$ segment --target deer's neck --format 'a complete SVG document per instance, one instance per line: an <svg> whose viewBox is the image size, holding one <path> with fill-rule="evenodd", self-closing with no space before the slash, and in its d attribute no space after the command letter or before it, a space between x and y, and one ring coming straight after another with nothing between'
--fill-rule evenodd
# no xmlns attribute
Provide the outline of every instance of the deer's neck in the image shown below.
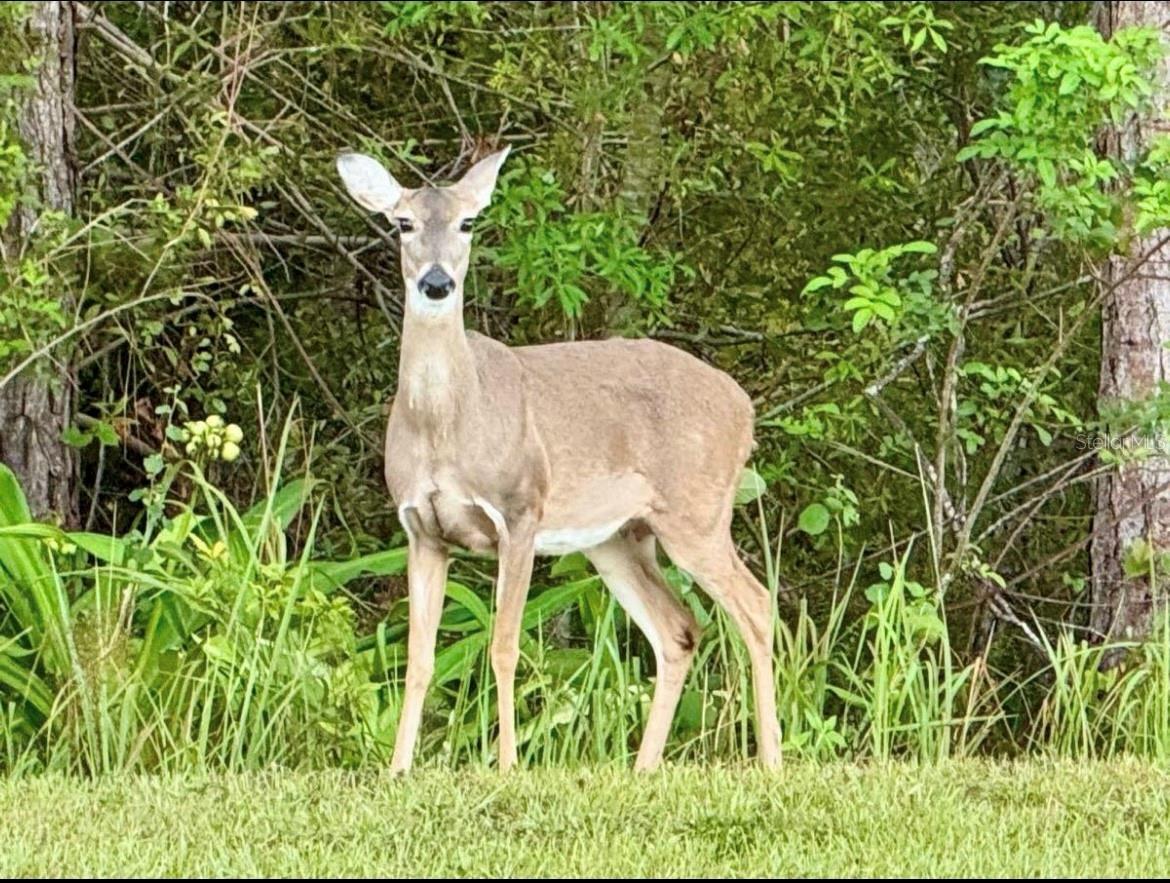
<svg viewBox="0 0 1170 883"><path fill-rule="evenodd" d="M462 322L462 317L457 313L440 319L411 317L408 313L403 325L396 406L401 403L415 426L440 440L452 435L455 427L472 415L479 399L478 380L475 363Z"/></svg>

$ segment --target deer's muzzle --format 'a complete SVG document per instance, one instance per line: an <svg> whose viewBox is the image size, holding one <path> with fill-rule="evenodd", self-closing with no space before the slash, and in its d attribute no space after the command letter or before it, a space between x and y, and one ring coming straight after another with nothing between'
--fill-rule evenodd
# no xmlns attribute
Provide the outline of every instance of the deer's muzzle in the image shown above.
<svg viewBox="0 0 1170 883"><path fill-rule="evenodd" d="M426 297L432 300L443 300L455 290L456 282L437 264L432 266L419 281L418 288Z"/></svg>

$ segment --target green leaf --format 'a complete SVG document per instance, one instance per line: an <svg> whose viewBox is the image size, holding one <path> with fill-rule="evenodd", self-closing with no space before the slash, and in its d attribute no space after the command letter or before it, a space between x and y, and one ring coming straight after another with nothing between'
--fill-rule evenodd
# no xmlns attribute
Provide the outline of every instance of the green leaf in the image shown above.
<svg viewBox="0 0 1170 883"><path fill-rule="evenodd" d="M27 500L12 470L0 462L0 607L5 606L17 629L26 633L29 645L38 649L44 666L56 675L68 671L70 656L67 637L70 602L41 540L61 537L61 531L52 526L32 522Z"/></svg>
<svg viewBox="0 0 1170 883"><path fill-rule="evenodd" d="M912 241L901 246L903 252L909 253L932 254L937 253L937 247L934 243L927 241Z"/></svg>
<svg viewBox="0 0 1170 883"><path fill-rule="evenodd" d="M735 496L735 504L740 505L752 502L764 494L767 489L766 481L751 467L745 467L741 473Z"/></svg>
<svg viewBox="0 0 1170 883"><path fill-rule="evenodd" d="M230 639L225 634L215 634L202 642L202 650L209 660L227 665L235 663L235 649Z"/></svg>
<svg viewBox="0 0 1170 883"><path fill-rule="evenodd" d="M826 530L830 522L830 514L826 507L820 503L813 503L806 507L801 513L798 520L798 528L811 536L818 536Z"/></svg>
<svg viewBox="0 0 1170 883"><path fill-rule="evenodd" d="M856 296L846 301L842 306L843 309L850 311L867 308L871 305L871 301L868 297Z"/></svg>
<svg viewBox="0 0 1170 883"><path fill-rule="evenodd" d="M406 546L374 553L343 561L314 561L309 564L310 573L314 581L320 581L319 589L328 590L340 587L361 576L386 576L399 574L405 571L408 551Z"/></svg>
<svg viewBox="0 0 1170 883"><path fill-rule="evenodd" d="M1044 158L1037 159L1037 170L1043 183L1050 188L1056 185L1056 172L1054 164L1050 159Z"/></svg>
<svg viewBox="0 0 1170 883"><path fill-rule="evenodd" d="M852 328L855 333L860 333L869 323L873 316L873 311L868 308L863 308L854 313L852 323Z"/></svg>
<svg viewBox="0 0 1170 883"><path fill-rule="evenodd" d="M433 682L440 685L459 679L473 671L476 667L479 655L487 646L488 634L487 630L481 630L463 638L438 653L435 658Z"/></svg>
<svg viewBox="0 0 1170 883"><path fill-rule="evenodd" d="M120 439L114 427L106 422L99 422L94 427L94 431L100 443L105 446L115 446L120 443Z"/></svg>
<svg viewBox="0 0 1170 883"><path fill-rule="evenodd" d="M982 145L976 144L969 144L961 149L956 155L956 161L961 163L979 156L982 154Z"/></svg>
<svg viewBox="0 0 1170 883"><path fill-rule="evenodd" d="M470 613L484 630L489 628L491 619L487 605L469 588L460 583L448 582L446 589L446 595Z"/></svg>
<svg viewBox="0 0 1170 883"><path fill-rule="evenodd" d="M833 284L833 280L826 276L818 276L810 280L802 290L801 294L807 294L829 286Z"/></svg>
<svg viewBox="0 0 1170 883"><path fill-rule="evenodd" d="M663 569L663 574L665 579L668 584L681 594L685 595L692 591L694 583L693 576L687 571L672 564Z"/></svg>
<svg viewBox="0 0 1170 883"><path fill-rule="evenodd" d="M587 588L596 584L599 578L595 576L590 576L583 579L557 586L546 590L526 604L522 621L522 628L528 630L544 622L547 618L560 612L571 604L575 603Z"/></svg>
<svg viewBox="0 0 1170 883"><path fill-rule="evenodd" d="M281 531L286 529L295 515L301 510L317 483L316 479L304 478L291 481L284 485L270 498L264 498L242 515L241 520L248 535L254 538L268 510L271 519Z"/></svg>
<svg viewBox="0 0 1170 883"><path fill-rule="evenodd" d="M83 448L89 444L93 439L93 435L83 431L70 424L62 433L62 440L65 444L78 449Z"/></svg>
<svg viewBox="0 0 1170 883"><path fill-rule="evenodd" d="M34 671L31 662L20 661L22 657L28 658L34 656L33 652L21 650L16 641L11 639L6 643L0 644L0 683L10 688L23 700L33 707L41 718L48 717L52 709L54 694L50 688Z"/></svg>
<svg viewBox="0 0 1170 883"><path fill-rule="evenodd" d="M127 558L128 547L124 540L115 536L89 532L72 532L65 534L68 540L102 562L117 565L123 565Z"/></svg>
<svg viewBox="0 0 1170 883"><path fill-rule="evenodd" d="M986 131L999 125L999 120L995 118L985 118L974 123L970 130L971 137L976 137Z"/></svg>
<svg viewBox="0 0 1170 883"><path fill-rule="evenodd" d="M550 575L556 577L571 574L587 573L589 569L588 560L580 551L561 556L550 568Z"/></svg>

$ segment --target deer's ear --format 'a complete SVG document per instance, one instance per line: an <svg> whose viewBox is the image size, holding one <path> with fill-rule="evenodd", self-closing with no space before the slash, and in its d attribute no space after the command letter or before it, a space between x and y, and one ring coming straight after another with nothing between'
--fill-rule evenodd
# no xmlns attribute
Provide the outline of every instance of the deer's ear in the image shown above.
<svg viewBox="0 0 1170 883"><path fill-rule="evenodd" d="M356 153L345 153L338 156L336 164L339 174L349 193L358 204L372 212L388 213L392 211L401 197L403 189L377 160L367 155Z"/></svg>
<svg viewBox="0 0 1170 883"><path fill-rule="evenodd" d="M460 190L473 205L475 213L481 211L489 204L497 179L500 168L510 150L509 146L484 158L471 167L455 187Z"/></svg>

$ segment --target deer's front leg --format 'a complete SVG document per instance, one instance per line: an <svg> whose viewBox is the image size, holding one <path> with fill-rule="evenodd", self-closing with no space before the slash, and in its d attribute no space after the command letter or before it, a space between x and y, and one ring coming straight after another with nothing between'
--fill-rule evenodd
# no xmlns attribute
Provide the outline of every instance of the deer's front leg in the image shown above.
<svg viewBox="0 0 1170 883"><path fill-rule="evenodd" d="M506 540L501 543L497 581L497 609L491 649L492 666L497 683L499 722L498 757L500 769L505 772L514 765L517 758L514 703L514 682L519 654L519 644L523 612L529 588L534 556L534 526L526 526L511 529Z"/></svg>
<svg viewBox="0 0 1170 883"><path fill-rule="evenodd" d="M391 767L392 772L404 772L410 768L421 720L424 699L433 674L436 636L442 611L449 557L446 548L427 539L410 539L408 558L409 610L408 656L404 698L399 721Z"/></svg>

